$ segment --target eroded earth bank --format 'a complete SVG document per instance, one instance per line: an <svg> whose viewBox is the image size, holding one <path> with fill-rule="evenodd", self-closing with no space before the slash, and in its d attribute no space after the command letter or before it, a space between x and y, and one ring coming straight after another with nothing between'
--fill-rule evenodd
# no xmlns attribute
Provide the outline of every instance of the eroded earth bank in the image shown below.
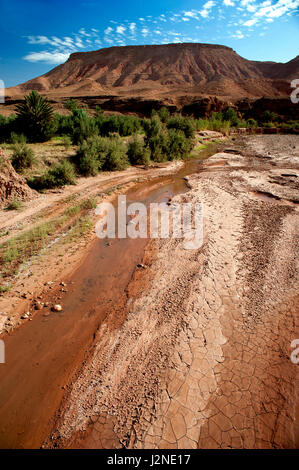
<svg viewBox="0 0 299 470"><path fill-rule="evenodd" d="M185 250L183 240L167 239L150 241L143 259L144 268L136 271L127 289L127 300L122 310L123 322L114 327L120 312L115 308L101 325L89 354L64 398L51 437L44 442L44 447L151 448L298 448L298 366L291 361L291 341L299 337L298 320L299 299L298 292L298 255L299 145L298 136L275 136L254 136L238 139L227 149L204 162L200 172L189 176L190 191L173 198L171 202L202 202L204 209L204 244L199 250Z"/></svg>

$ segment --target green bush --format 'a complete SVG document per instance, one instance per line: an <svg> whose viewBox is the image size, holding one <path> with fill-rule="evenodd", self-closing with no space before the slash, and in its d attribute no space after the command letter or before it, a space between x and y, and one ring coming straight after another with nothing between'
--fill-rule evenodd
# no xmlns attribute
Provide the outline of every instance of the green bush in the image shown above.
<svg viewBox="0 0 299 470"><path fill-rule="evenodd" d="M116 133L122 136L128 136L137 133L141 130L141 120L135 116L117 115L105 116L101 113L97 113L96 118L95 118L98 129L101 136L109 136L109 134Z"/></svg>
<svg viewBox="0 0 299 470"><path fill-rule="evenodd" d="M181 130L170 129L168 135L169 133L168 144L168 159L171 160L185 158L188 156L193 146L193 142L192 139L187 139L183 131Z"/></svg>
<svg viewBox="0 0 299 470"><path fill-rule="evenodd" d="M155 161L156 162L163 162L168 160L169 137L168 133L164 130L159 133L155 135L154 135L149 139L148 144L151 154L151 160Z"/></svg>
<svg viewBox="0 0 299 470"><path fill-rule="evenodd" d="M99 137L94 136L89 138L85 141L81 143L73 160L79 173L85 176L95 176L101 168L100 152L99 145Z"/></svg>
<svg viewBox="0 0 299 470"><path fill-rule="evenodd" d="M16 199L15 199L4 209L8 211L13 210L18 210L18 211L22 209L23 205L22 202Z"/></svg>
<svg viewBox="0 0 299 470"><path fill-rule="evenodd" d="M1 115L0 116L0 141L1 143L10 141L10 138L12 133L17 131L16 120L16 115L12 115L8 117Z"/></svg>
<svg viewBox="0 0 299 470"><path fill-rule="evenodd" d="M247 127L250 128L254 128L258 127L258 124L256 120L252 118L249 118L247 121Z"/></svg>
<svg viewBox="0 0 299 470"><path fill-rule="evenodd" d="M277 119L277 115L276 113L269 110L265 110L262 114L260 119L261 123L271 123Z"/></svg>
<svg viewBox="0 0 299 470"><path fill-rule="evenodd" d="M102 169L108 171L114 171L123 170L129 166L129 162L126 151L126 147L118 136L116 136L109 139L109 143L104 163Z"/></svg>
<svg viewBox="0 0 299 470"><path fill-rule="evenodd" d="M29 186L35 189L39 190L46 189L50 189L67 185L75 184L75 173L74 169L72 165L69 161L65 160L59 164L55 165L52 169L48 170L43 176L33 178L27 181Z"/></svg>
<svg viewBox="0 0 299 470"><path fill-rule="evenodd" d="M222 114L223 113L212 113L212 116L208 119L198 119L196 122L196 126L197 130L201 131L204 130L211 130L219 132L221 132L226 135L228 134L230 127L230 121L226 121L221 118Z"/></svg>
<svg viewBox="0 0 299 470"><path fill-rule="evenodd" d="M72 130L72 140L75 145L82 143L85 140L90 137L98 134L98 128L95 119L88 115L84 110L80 109L74 109L70 118L70 123Z"/></svg>
<svg viewBox="0 0 299 470"><path fill-rule="evenodd" d="M170 112L167 107L162 107L157 113L160 118L162 122L163 123L167 123L170 118Z"/></svg>
<svg viewBox="0 0 299 470"><path fill-rule="evenodd" d="M231 108L227 108L222 114L223 114L223 120L226 121L230 121L231 125L234 127L239 127L240 125L240 121L236 110L230 107Z"/></svg>
<svg viewBox="0 0 299 470"><path fill-rule="evenodd" d="M135 135L133 141L129 143L127 154L129 160L132 165L149 165L150 161L150 154L149 150L145 147L145 145L143 141L137 138Z"/></svg>
<svg viewBox="0 0 299 470"><path fill-rule="evenodd" d="M72 144L72 141L70 136L68 135L63 135L61 141L62 145L64 146L66 150L70 148Z"/></svg>
<svg viewBox="0 0 299 470"><path fill-rule="evenodd" d="M176 115L169 119L167 123L167 128L170 129L174 129L183 131L187 139L188 138L194 138L195 130L195 124L194 120L180 115Z"/></svg>
<svg viewBox="0 0 299 470"><path fill-rule="evenodd" d="M14 132L12 132L10 136L10 140L12 144L26 144L27 140L26 136L23 134L18 134Z"/></svg>
<svg viewBox="0 0 299 470"><path fill-rule="evenodd" d="M13 166L17 172L21 172L27 168L31 168L35 161L34 153L31 148L27 145L23 143L15 143L13 146L13 152L11 162Z"/></svg>
<svg viewBox="0 0 299 470"><path fill-rule="evenodd" d="M118 136L107 137L91 136L85 141L81 143L76 154L73 159L74 162L79 173L88 176L94 176L101 170L112 171L125 169L129 164L128 158L126 152L126 147Z"/></svg>

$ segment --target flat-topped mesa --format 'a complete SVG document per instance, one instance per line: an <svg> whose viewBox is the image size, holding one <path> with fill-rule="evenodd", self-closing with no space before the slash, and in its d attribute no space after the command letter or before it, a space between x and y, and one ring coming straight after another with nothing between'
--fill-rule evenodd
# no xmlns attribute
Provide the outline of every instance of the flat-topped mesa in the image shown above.
<svg viewBox="0 0 299 470"><path fill-rule="evenodd" d="M154 45L138 45L118 46L114 46L100 49L95 51L79 52L72 53L67 61L68 62L75 59L98 54L104 54L112 52L120 53L119 52L121 48L123 54L140 51L144 54L145 51L152 52L156 50L160 53L164 50L174 50L178 51L188 49L186 50L198 49L218 49L229 50L235 52L233 49L227 46L214 44L196 43L170 43L172 44Z"/></svg>
<svg viewBox="0 0 299 470"><path fill-rule="evenodd" d="M138 97L155 99L180 96L223 96L234 99L249 97L254 98L265 96L276 97L290 95L287 81L295 75L299 75L299 66L297 58L285 64L266 62L249 61L240 56L230 47L214 44L188 43L175 44L110 47L94 51L73 53L65 63L54 68L44 75L8 90L7 95L11 97L27 93L30 89L35 89L52 97L91 96L108 95L127 97Z"/></svg>

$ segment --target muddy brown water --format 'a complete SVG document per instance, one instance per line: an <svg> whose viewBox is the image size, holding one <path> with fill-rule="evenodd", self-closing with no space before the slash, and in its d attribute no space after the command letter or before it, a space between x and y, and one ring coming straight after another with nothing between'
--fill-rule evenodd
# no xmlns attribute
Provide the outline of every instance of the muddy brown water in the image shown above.
<svg viewBox="0 0 299 470"><path fill-rule="evenodd" d="M111 240L111 246L107 246L107 240L96 239L92 244L89 251L77 269L67 281L68 289L62 300L63 311L57 313L43 310L37 313L33 320L25 323L11 335L2 335L5 344L6 364L0 364L0 448L39 448L51 431L53 424L53 417L58 409L65 392L65 388L75 371L82 363L86 354L94 339L94 333L123 294L132 277L137 264L141 262L148 239L134 239L127 238ZM200 164L202 160L214 154L217 150L217 145L212 144L200 153L200 158L186 161L185 166L174 175L162 177L145 183L138 184L127 193L127 203L138 201L147 204L165 201L177 194L188 191L184 176L200 171Z"/></svg>

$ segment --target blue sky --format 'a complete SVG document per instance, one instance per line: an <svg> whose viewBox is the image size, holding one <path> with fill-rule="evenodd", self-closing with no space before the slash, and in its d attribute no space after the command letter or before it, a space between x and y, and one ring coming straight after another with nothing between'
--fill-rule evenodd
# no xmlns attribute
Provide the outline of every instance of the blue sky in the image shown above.
<svg viewBox="0 0 299 470"><path fill-rule="evenodd" d="M0 13L1 17L0 32L0 77L7 87L20 83L44 73L60 63L64 62L72 52L95 50L104 47L145 44L159 44L181 42L196 42L222 44L232 47L236 52L247 59L258 60L271 60L285 62L299 54L299 0L209 0L205 1L197 0L152 0L148 1L134 0L70 0L47 0L0 0Z"/></svg>

